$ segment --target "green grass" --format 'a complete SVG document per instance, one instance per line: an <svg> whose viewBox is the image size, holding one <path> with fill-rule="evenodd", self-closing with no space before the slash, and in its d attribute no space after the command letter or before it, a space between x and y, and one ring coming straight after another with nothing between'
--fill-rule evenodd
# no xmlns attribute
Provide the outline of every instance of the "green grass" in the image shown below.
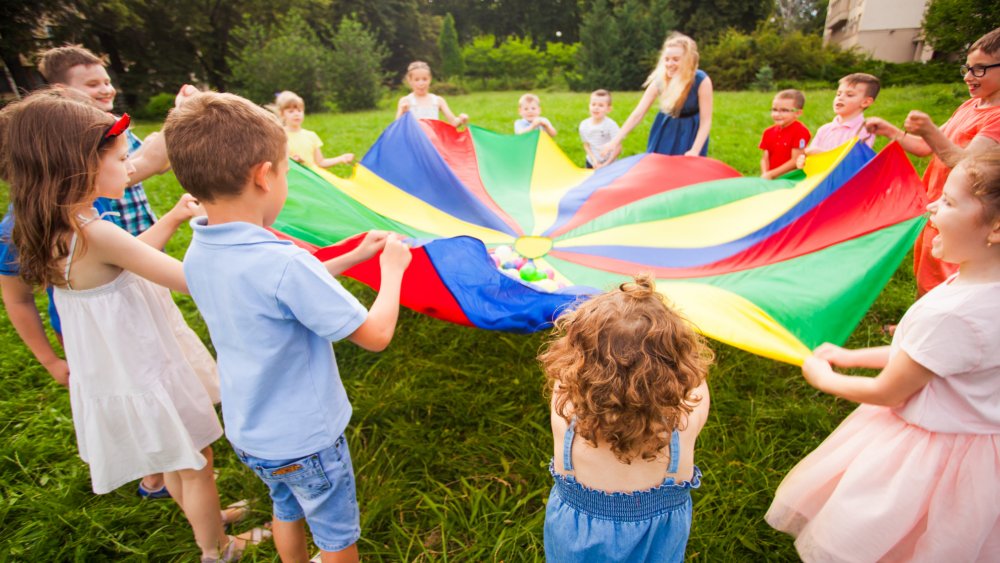
<svg viewBox="0 0 1000 563"><path fill-rule="evenodd" d="M550 479L546 469L552 448L542 376L534 359L545 335L518 336L459 327L404 311L392 346L381 354L370 354L346 343L334 346L355 414L347 433L354 460L362 522L361 556L370 561L526 561L542 559L542 526ZM191 561L198 553L181 514L171 502L137 500L132 485L99 497L90 492L87 468L77 457L67 392L54 383L23 346L4 314L0 314L0 375L5 383L0 409L0 561ZM822 441L854 406L820 393L805 384L799 370L713 342L719 360L711 372L712 414L698 444L696 458L706 477L694 495L695 515L687 556L694 561L796 560L790 537L772 531L762 519L778 483L794 463ZM757 174L759 134L769 123L770 93L717 93L710 154L749 174ZM394 116L394 100L387 100L379 110L352 114L307 116L305 126L318 132L325 142L325 155L353 152L360 158ZM911 107L928 111L941 124L965 97L960 88L951 85L885 90L870 113L900 124ZM899 318L913 300L914 287L908 259L852 336L852 347L887 343L877 327ZM267 521L269 508L265 487L240 465L225 440L215 446L222 500L254 499L253 525ZM541 93L543 112L561 132L555 139L575 162L584 161L575 126L588 114L586 94ZM450 97L451 108L471 114L473 123L502 132L512 131L518 91ZM156 210L167 210L182 191L171 173L145 182ZM813 130L831 118L832 91L809 92L804 122ZM176 297L190 324L207 343L206 329L189 297ZM614 119L624 121L640 93L615 93ZM625 142L626 155L643 151L652 115ZM191 237L186 226L174 238L167 250L179 258ZM253 551L248 561L277 561L272 544ZM349 280L345 285L369 304L374 293ZM158 128L157 123L138 126L143 135ZM915 161L921 171L927 162Z"/></svg>

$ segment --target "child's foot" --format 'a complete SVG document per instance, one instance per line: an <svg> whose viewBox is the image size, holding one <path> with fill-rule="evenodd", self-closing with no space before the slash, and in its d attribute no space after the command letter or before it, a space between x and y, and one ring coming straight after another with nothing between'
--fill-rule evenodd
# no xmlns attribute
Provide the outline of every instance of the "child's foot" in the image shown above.
<svg viewBox="0 0 1000 563"><path fill-rule="evenodd" d="M249 513L248 500L244 499L231 504L221 510L221 514L223 525L226 526L239 522L245 519Z"/></svg>
<svg viewBox="0 0 1000 563"><path fill-rule="evenodd" d="M138 486L137 493L141 498L148 499L164 499L171 498L171 496L165 485L162 486L158 489L150 490L145 487L141 481Z"/></svg>
<svg viewBox="0 0 1000 563"><path fill-rule="evenodd" d="M202 556L200 560L203 563L230 563L240 560L243 556L248 546L257 545L270 538L272 535L270 531L263 528L253 528L252 530L235 536L227 535L227 544L220 549L219 557Z"/></svg>

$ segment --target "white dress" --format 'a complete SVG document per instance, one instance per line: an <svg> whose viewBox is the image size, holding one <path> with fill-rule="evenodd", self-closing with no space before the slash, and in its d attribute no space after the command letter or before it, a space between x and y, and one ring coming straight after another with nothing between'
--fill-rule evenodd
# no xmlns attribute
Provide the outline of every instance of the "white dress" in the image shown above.
<svg viewBox="0 0 1000 563"><path fill-rule="evenodd" d="M213 403L218 401L218 377L214 360L188 325L166 289L125 270L110 283L84 291L55 287L54 298L62 320L64 346L71 374L69 381L71 405L80 456L90 467L93 490L100 495L151 473L203 468L207 460L199 452L223 435ZM67 259L66 274L67 280L71 261ZM69 256L76 242L74 235Z"/></svg>
<svg viewBox="0 0 1000 563"><path fill-rule="evenodd" d="M433 103L426 105L418 105L417 100L414 94L410 92L405 98L408 104L408 110L416 119L433 119L435 120L439 118L440 105L440 97L433 94L428 94Z"/></svg>

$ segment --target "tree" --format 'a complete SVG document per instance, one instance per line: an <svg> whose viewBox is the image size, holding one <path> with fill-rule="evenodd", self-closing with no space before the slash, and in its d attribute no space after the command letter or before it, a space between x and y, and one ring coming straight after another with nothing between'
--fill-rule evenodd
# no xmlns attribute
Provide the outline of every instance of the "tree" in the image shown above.
<svg viewBox="0 0 1000 563"><path fill-rule="evenodd" d="M596 0L591 4L590 11L584 14L580 29L580 70L585 86L593 88L624 89L638 89L654 67L663 40L674 25L674 18L666 0L620 0L616 1Z"/></svg>
<svg viewBox="0 0 1000 563"><path fill-rule="evenodd" d="M440 35L438 41L442 62L441 73L444 78L462 75L464 71L464 65L460 46L453 16L449 12L443 17Z"/></svg>
<svg viewBox="0 0 1000 563"><path fill-rule="evenodd" d="M968 47L980 37L1000 26L1000 4L993 0L932 0L926 10L923 23L925 37L935 50L947 54L964 54Z"/></svg>
<svg viewBox="0 0 1000 563"><path fill-rule="evenodd" d="M389 54L385 47L355 19L344 17L331 41L334 51L331 60L332 77L336 87L331 95L341 110L348 111L375 108L383 89L382 83L389 77L381 68Z"/></svg>
<svg viewBox="0 0 1000 563"><path fill-rule="evenodd" d="M806 34L817 34L822 35L824 28L829 0L776 0L774 4L774 16L785 31L800 31Z"/></svg>
<svg viewBox="0 0 1000 563"><path fill-rule="evenodd" d="M275 91L292 90L302 97L308 110L314 111L322 108L322 103L330 90L330 79L332 63L330 53L320 42L318 37L306 23L301 12L295 10L282 17L276 24L269 27L254 23L250 23L236 31L235 37L244 45L227 63L232 70L232 80L238 93L258 103L274 102Z"/></svg>
<svg viewBox="0 0 1000 563"><path fill-rule="evenodd" d="M674 0L669 4L677 18L677 30L690 36L701 45L712 41L722 32L728 28L732 28L746 32L752 32L760 22L768 18L772 12L774 0Z"/></svg>

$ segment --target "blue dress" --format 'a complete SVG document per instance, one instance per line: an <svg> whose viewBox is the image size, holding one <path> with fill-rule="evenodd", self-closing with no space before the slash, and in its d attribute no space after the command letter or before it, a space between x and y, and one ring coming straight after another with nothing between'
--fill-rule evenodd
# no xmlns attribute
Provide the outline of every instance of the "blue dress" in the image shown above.
<svg viewBox="0 0 1000 563"><path fill-rule="evenodd" d="M700 487L701 471L695 466L692 480L676 483L672 477L667 477L659 486L643 491L609 493L584 486L575 480L571 456L576 420L573 419L565 434L563 452L566 475L556 474L553 462L549 464L555 483L547 503L544 529L544 544L546 559L549 563L566 562L597 562L630 561L683 562L692 519L692 504L690 489ZM669 473L676 472L680 458L679 435L675 429L671 435Z"/></svg>
<svg viewBox="0 0 1000 563"><path fill-rule="evenodd" d="M668 155L682 155L693 147L700 123L698 99L698 89L703 80L707 78L707 74L698 68L695 74L694 81L685 100L679 116L674 117L659 110L650 131L647 147L647 152ZM707 139L699 154L707 157L708 141Z"/></svg>

